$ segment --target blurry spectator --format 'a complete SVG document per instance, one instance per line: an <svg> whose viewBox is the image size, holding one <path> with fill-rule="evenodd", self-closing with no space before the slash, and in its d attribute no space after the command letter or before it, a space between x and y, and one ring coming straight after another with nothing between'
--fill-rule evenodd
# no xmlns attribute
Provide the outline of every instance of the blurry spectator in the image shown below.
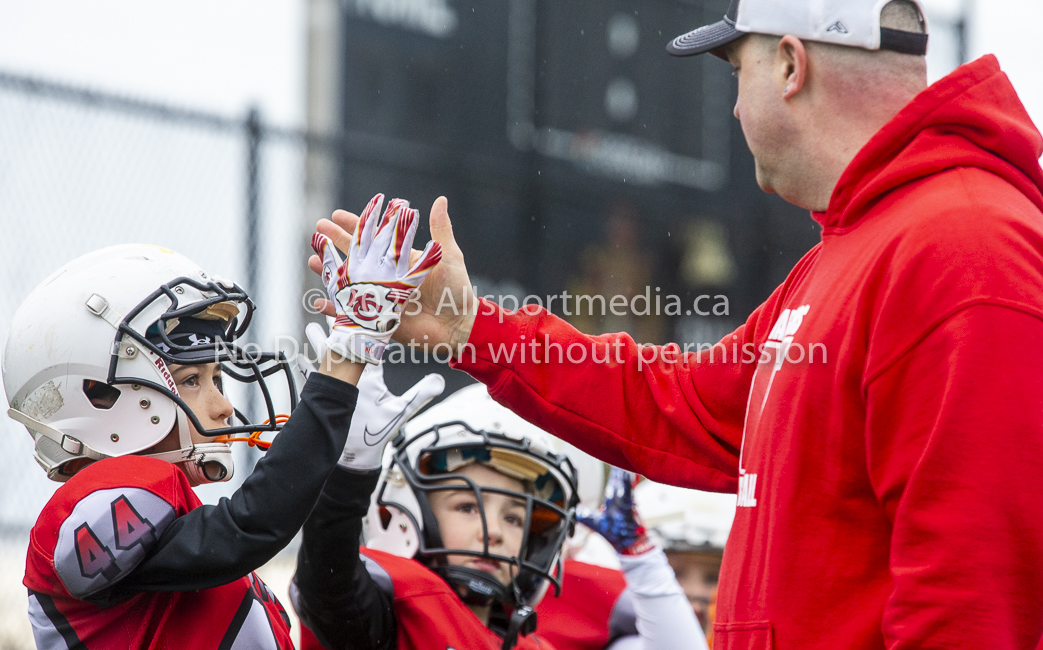
<svg viewBox="0 0 1043 650"><path fill-rule="evenodd" d="M628 302L625 310L617 308L616 313L606 306L603 316L600 301L589 303L584 299L581 309L576 310L577 300L570 301L571 316L566 317L577 329L589 334L625 331L637 341L644 343L660 343L665 341L664 316L655 314L656 287L651 285L655 260L641 240L641 223L636 208L629 202L620 200L611 204L602 241L589 245L582 254L580 275L571 281L567 290L574 296L603 296L606 305L610 304L613 296L624 296ZM641 298L633 299L638 296L647 296L648 300ZM666 306L663 302L660 313Z"/></svg>
<svg viewBox="0 0 1043 650"><path fill-rule="evenodd" d="M679 296L684 308L681 314L669 318L666 326L674 341L679 343L712 344L733 331L737 325L732 304L728 303L727 313L697 314L693 309L695 300L702 295L710 298L700 301L701 308L706 311L720 302L719 296L725 296L730 300L737 276L737 264L730 245L728 229L723 223L703 217L689 216L672 228L669 245L659 270L661 277L656 282L665 292Z"/></svg>

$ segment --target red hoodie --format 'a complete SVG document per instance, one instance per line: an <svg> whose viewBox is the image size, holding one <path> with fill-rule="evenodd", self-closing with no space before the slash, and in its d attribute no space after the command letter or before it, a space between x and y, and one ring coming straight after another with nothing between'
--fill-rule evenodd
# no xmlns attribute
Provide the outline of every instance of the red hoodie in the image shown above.
<svg viewBox="0 0 1043 650"><path fill-rule="evenodd" d="M841 177L826 213L812 215L823 225L822 242L800 261L780 288L713 351L678 355L676 346L641 348L625 335L586 337L546 311L507 315L485 301L459 366L487 384L493 396L535 423L605 460L669 484L739 493L739 505L722 566L714 649L1035 648L1043 635L1043 174L1038 162L1043 142L993 56L962 67L915 98L864 147Z"/></svg>

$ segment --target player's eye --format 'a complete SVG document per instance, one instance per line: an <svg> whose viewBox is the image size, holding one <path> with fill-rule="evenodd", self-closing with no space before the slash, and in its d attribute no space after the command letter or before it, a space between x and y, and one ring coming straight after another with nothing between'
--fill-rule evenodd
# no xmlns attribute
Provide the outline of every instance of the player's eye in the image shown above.
<svg viewBox="0 0 1043 650"><path fill-rule="evenodd" d="M196 374L191 374L181 379L178 383L179 386L193 387L197 387L199 384L199 377L198 373L194 373Z"/></svg>
<svg viewBox="0 0 1043 650"><path fill-rule="evenodd" d="M459 512L466 514L474 514L478 513L478 509L476 504L472 501L466 501L457 504L454 509Z"/></svg>
<svg viewBox="0 0 1043 650"><path fill-rule="evenodd" d="M509 514L504 517L504 522L511 526L521 528L524 524L524 517L516 514Z"/></svg>
<svg viewBox="0 0 1043 650"><path fill-rule="evenodd" d="M223 377L219 374L214 376L213 381L215 385L219 392L223 393Z"/></svg>

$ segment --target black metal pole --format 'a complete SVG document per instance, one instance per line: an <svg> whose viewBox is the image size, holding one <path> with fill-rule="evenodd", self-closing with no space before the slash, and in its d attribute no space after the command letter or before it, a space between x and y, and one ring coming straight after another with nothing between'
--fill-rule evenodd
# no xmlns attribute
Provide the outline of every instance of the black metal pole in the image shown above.
<svg viewBox="0 0 1043 650"><path fill-rule="evenodd" d="M258 292L258 256L260 219L259 218L259 182L260 148L262 132L258 108L250 108L246 122L248 158L247 163L247 188L246 207L247 247L245 263L246 267L246 284L248 292L255 296Z"/></svg>
<svg viewBox="0 0 1043 650"><path fill-rule="evenodd" d="M971 3L967 0L962 0L960 8L960 14L956 24L957 52L959 60L958 65L963 65L969 61L969 26L970 14L972 10Z"/></svg>
<svg viewBox="0 0 1043 650"><path fill-rule="evenodd" d="M260 296L259 279L259 253L260 225L259 202L260 182L259 178L262 129L259 111L255 106L249 110L245 124L247 140L246 194L246 250L245 254L246 290L256 303ZM258 421L256 390L247 390L246 416L253 422ZM256 462L258 454L254 453L250 455L250 466Z"/></svg>

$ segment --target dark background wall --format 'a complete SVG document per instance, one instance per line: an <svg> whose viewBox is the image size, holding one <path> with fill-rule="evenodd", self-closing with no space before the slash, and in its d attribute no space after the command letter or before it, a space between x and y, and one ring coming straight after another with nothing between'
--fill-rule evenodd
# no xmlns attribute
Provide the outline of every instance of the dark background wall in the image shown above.
<svg viewBox="0 0 1043 650"><path fill-rule="evenodd" d="M372 143L341 160L341 205L357 211L377 192L409 199L424 215L437 195L447 195L457 237L481 292L547 295L590 284L599 260L611 271L614 257L640 260L640 279L688 301L699 293L728 296L729 316L660 318L653 326L627 325L642 342L708 342L736 327L782 280L798 259L818 241L818 229L807 213L759 190L739 123L731 115L736 90L730 65L711 56L676 59L664 53L667 41L682 32L723 17L727 1L517 0L467 4L450 0L414 0L409 10L392 11L375 0L349 0L345 5L342 105L344 130ZM682 267L700 254L722 259L731 272L694 282ZM400 388L429 368L388 367L389 386ZM698 252L708 231L720 245ZM467 380L441 367L455 386Z"/></svg>

